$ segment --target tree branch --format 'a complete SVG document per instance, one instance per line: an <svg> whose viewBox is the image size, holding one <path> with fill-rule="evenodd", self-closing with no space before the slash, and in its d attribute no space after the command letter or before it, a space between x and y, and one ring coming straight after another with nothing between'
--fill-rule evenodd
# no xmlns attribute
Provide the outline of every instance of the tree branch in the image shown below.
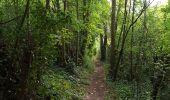
<svg viewBox="0 0 170 100"><path fill-rule="evenodd" d="M19 16L18 16L9 20L4 22L0 22L0 26L5 25L3 24L7 24L23 16L21 15Z"/></svg>
<svg viewBox="0 0 170 100"><path fill-rule="evenodd" d="M123 54L124 49L125 41L129 32L131 28L138 20L146 9L150 6L154 0L152 0L152 2L151 2L146 6L144 6L137 17L130 25L127 29L127 31L125 31L125 35L122 40L121 50L120 50L118 58L116 65L115 72L114 80L116 80L116 76L119 68L119 64L122 56Z"/></svg>
<svg viewBox="0 0 170 100"><path fill-rule="evenodd" d="M153 1L151 2L146 6L144 6L142 10L141 10L139 15L137 17L130 25L126 32L126 37L129 32L132 26L136 23L143 13L153 2L155 0L151 0Z"/></svg>

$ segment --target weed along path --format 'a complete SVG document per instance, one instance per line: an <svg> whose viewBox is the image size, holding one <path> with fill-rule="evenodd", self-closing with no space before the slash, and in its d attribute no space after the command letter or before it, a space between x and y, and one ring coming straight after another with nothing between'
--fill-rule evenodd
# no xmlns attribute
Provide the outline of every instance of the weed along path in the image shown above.
<svg viewBox="0 0 170 100"><path fill-rule="evenodd" d="M84 100L104 100L105 95L107 91L106 90L106 86L104 80L105 75L104 74L104 69L101 62L99 62L101 61L97 59L96 61L95 59L95 70L91 77L90 81L90 85L88 87L88 94L86 95Z"/></svg>

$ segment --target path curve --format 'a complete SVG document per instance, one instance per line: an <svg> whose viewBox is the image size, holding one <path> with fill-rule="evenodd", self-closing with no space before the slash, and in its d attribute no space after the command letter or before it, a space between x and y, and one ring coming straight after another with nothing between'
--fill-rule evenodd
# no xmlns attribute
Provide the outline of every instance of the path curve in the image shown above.
<svg viewBox="0 0 170 100"><path fill-rule="evenodd" d="M104 80L105 76L104 73L104 69L100 60L98 60L98 59L94 61L95 65L95 70L91 77L90 82L90 84L87 91L88 91L88 94L86 95L84 100L104 100L105 95L107 91L106 90L106 86Z"/></svg>

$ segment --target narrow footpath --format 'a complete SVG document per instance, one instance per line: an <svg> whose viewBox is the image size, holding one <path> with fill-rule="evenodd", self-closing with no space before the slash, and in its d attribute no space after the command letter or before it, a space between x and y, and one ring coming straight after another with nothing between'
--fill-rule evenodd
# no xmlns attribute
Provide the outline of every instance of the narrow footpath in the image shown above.
<svg viewBox="0 0 170 100"><path fill-rule="evenodd" d="M105 76L104 73L104 69L101 62L99 62L101 61L97 59L96 61L95 59L95 70L91 77L90 82L90 84L87 91L88 91L88 94L86 95L84 100L104 100L105 95L107 91L106 90L106 86L104 80Z"/></svg>

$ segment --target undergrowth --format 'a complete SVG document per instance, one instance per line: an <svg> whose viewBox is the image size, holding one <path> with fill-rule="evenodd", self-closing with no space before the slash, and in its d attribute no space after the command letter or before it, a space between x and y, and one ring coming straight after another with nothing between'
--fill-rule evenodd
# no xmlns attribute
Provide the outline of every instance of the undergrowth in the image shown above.
<svg viewBox="0 0 170 100"><path fill-rule="evenodd" d="M151 92L150 92L152 87L151 87L150 82L147 78L145 81L138 83L134 81L129 81L122 79L123 80L118 80L115 82L113 82L110 78L109 80L108 74L109 68L109 64L108 62L104 62L104 65L106 77L106 84L108 88L109 92L106 95L105 100L150 100L151 98Z"/></svg>
<svg viewBox="0 0 170 100"><path fill-rule="evenodd" d="M85 56L84 59L84 66L74 66L74 70L73 68L74 74L71 74L66 71L62 68L50 67L46 69L45 73L43 73L41 80L41 82L42 84L38 86L36 91L37 95L38 96L36 96L38 100L43 100L49 98L52 100L82 100L85 95L86 87L89 83L89 77L90 75L93 71L94 70L93 57Z"/></svg>

